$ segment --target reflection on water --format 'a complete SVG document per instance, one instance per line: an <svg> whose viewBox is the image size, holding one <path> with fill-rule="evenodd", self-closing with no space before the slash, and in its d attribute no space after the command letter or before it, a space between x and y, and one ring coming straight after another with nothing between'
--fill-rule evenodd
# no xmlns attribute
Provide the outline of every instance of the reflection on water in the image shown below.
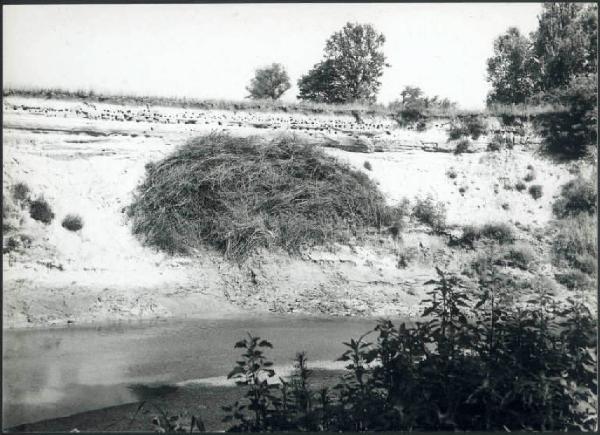
<svg viewBox="0 0 600 435"><path fill-rule="evenodd" d="M96 327L38 330L3 331L3 428L110 406L134 402L166 392L177 385L190 380L225 376L232 367L240 351L232 345L248 331L270 340L275 347L267 354L278 364L287 365L298 351L305 350L311 360L332 361L344 351L342 342L360 335L374 327L374 319L336 319L281 317L271 317L267 319L198 320L124 324Z"/></svg>

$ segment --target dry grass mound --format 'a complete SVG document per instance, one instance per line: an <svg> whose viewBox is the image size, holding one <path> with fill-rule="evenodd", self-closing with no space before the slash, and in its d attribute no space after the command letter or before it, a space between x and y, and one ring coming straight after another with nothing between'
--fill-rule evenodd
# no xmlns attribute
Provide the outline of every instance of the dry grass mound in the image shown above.
<svg viewBox="0 0 600 435"><path fill-rule="evenodd" d="M194 139L158 163L148 165L145 179L139 187L129 211L133 224L133 232L141 237L147 244L172 253L186 253L205 244L217 249L229 258L241 260L257 248L280 247L291 253L297 253L302 247L347 240L349 236L362 234L366 228L388 226L396 219L397 210L387 206L383 196L368 176L345 165L316 148L293 137L280 137L269 142L259 138L236 138L219 133Z"/></svg>

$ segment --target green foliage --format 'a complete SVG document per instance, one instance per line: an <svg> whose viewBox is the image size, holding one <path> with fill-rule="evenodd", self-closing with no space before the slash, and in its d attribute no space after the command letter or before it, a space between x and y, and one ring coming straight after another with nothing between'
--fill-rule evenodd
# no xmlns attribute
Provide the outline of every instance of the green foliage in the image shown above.
<svg viewBox="0 0 600 435"><path fill-rule="evenodd" d="M492 91L488 96L488 105L500 104L544 104L554 106L553 110L538 113L534 118L534 122L543 139L546 151L569 158L581 157L592 148L596 148L597 136L597 41L598 34L597 5L593 4L548 2L544 3L542 12L538 18L539 27L531 36L531 42L516 29L512 28L496 40L494 46L494 56L488 59L488 79L492 84Z"/></svg>
<svg viewBox="0 0 600 435"><path fill-rule="evenodd" d="M465 137L471 137L471 139L476 140L482 135L487 134L487 125L483 117L476 115L471 115L469 116L462 116L454 119L450 125L448 132L448 137L451 141Z"/></svg>
<svg viewBox="0 0 600 435"><path fill-rule="evenodd" d="M524 270L529 270L531 266L536 260L536 255L529 245L522 243L510 245L502 252L500 258L497 260L499 264L509 267L518 268Z"/></svg>
<svg viewBox="0 0 600 435"><path fill-rule="evenodd" d="M492 90L488 96L488 103L499 103L503 104L520 103L525 103L535 90L535 74L537 66L530 47L531 43L527 37L521 34L517 28L512 27L494 41L494 55L487 60L487 80L491 82Z"/></svg>
<svg viewBox="0 0 600 435"><path fill-rule="evenodd" d="M283 65L274 62L273 64L257 69L255 73L255 77L251 80L250 84L247 88L250 98L257 99L268 99L276 100L291 87L288 74Z"/></svg>
<svg viewBox="0 0 600 435"><path fill-rule="evenodd" d="M422 131L426 129L427 125L427 118L440 112L448 112L456 109L457 103L451 101L446 98L440 99L437 95L433 97L426 97L420 87L406 86L401 93L401 100L395 100L388 105L393 117L401 127L416 127L418 131Z"/></svg>
<svg viewBox="0 0 600 435"><path fill-rule="evenodd" d="M492 90L488 97L488 104L499 103L506 104L525 103L535 94L541 91L551 93L558 88L565 87L574 77L595 74L597 69L597 5L572 3L546 2L538 19L538 28L532 34L530 39L523 35L514 27L508 29L506 33L498 37L494 43L494 54L487 62L488 81L492 83Z"/></svg>
<svg viewBox="0 0 600 435"><path fill-rule="evenodd" d="M473 248L475 242L483 239L496 242L499 244L505 244L512 243L515 239L514 232L508 224L502 223L488 223L481 226L477 226L469 225L464 227L462 235L458 242L460 244L467 247Z"/></svg>
<svg viewBox="0 0 600 435"><path fill-rule="evenodd" d="M412 217L416 219L423 224L430 226L434 231L439 232L444 230L446 225L446 209L444 204L440 202L436 203L432 197L425 198L418 198L412 209Z"/></svg>
<svg viewBox="0 0 600 435"><path fill-rule="evenodd" d="M555 201L553 205L553 211L556 217L561 218L577 215L581 213L586 213L593 216L597 211L597 194L595 184L580 177L570 181L562 186L560 198Z"/></svg>
<svg viewBox="0 0 600 435"><path fill-rule="evenodd" d="M597 74L592 74L585 76L576 76L565 86L539 98L558 103L562 105L564 109L538 115L535 119L536 128L544 140L543 144L547 152L567 158L577 158L583 156L591 150L597 149L597 126L598 112L597 89Z"/></svg>
<svg viewBox="0 0 600 435"><path fill-rule="evenodd" d="M207 245L216 249L229 258L242 260L258 248L280 247L291 253L298 253L303 247L345 240L352 235L360 235L369 227L379 228L390 225L397 216L397 211L387 205L384 197L366 174L336 160L317 148L296 138L280 137L268 142L255 137L243 138L212 134L194 139L161 161L147 167L145 181L140 185L129 210L133 223L133 233L142 237L146 243L169 252L187 252Z"/></svg>
<svg viewBox="0 0 600 435"><path fill-rule="evenodd" d="M12 186L12 196L15 201L26 201L29 199L30 193L30 189L27 184L26 184L22 182L18 182Z"/></svg>
<svg viewBox="0 0 600 435"><path fill-rule="evenodd" d="M515 189L519 192L525 191L524 190L528 187L522 182L520 181L515 184Z"/></svg>
<svg viewBox="0 0 600 435"><path fill-rule="evenodd" d="M513 149L513 144L505 137L500 134L494 134L487 146L487 151L497 152L505 148L509 149Z"/></svg>
<svg viewBox="0 0 600 435"><path fill-rule="evenodd" d="M45 224L50 224L54 218L54 214L49 204L43 197L39 197L29 203L29 213L32 218Z"/></svg>
<svg viewBox="0 0 600 435"><path fill-rule="evenodd" d="M244 398L246 404L258 396L264 401L254 399L258 412L241 419L250 412L244 408L235 419L244 421L230 430L343 431L538 431L593 430L596 424L595 395L596 332L595 321L580 292L568 299L564 307L557 310L550 283L543 279L535 279L526 305L514 305L515 292L509 291L508 282L491 261L479 274L477 292L468 292L461 277L436 268L437 278L430 281L421 321L395 326L390 320L380 320L373 331L377 337L367 342L367 334L344 343L347 349L339 359L346 362L346 371L334 389L312 390L305 354L297 355L293 378L268 389L263 382L255 388L264 388L255 394L249 389ZM260 377L252 374L265 363L249 363L252 358L262 357L257 338L252 337L235 345L248 350L234 371L246 385L254 385ZM226 410L238 409L239 404Z"/></svg>
<svg viewBox="0 0 600 435"><path fill-rule="evenodd" d="M590 216L586 214L579 215L559 220L554 224L555 233L553 237L552 251L553 253L553 263L557 266L564 266L576 269L594 276L597 272L597 253L596 216Z"/></svg>
<svg viewBox="0 0 600 435"><path fill-rule="evenodd" d="M309 72L298 81L299 92L298 99L332 103L341 103L359 101L374 102L378 91L381 84L379 80L383 74L383 69L387 66L384 55L381 49L385 41L384 35L379 33L369 24L347 23L342 30L336 32L327 40L325 48L324 59L313 67Z"/></svg>
<svg viewBox="0 0 600 435"><path fill-rule="evenodd" d="M83 220L80 215L72 214L68 214L62 221L61 226L62 224L62 227L70 231L76 232L83 228Z"/></svg>
<svg viewBox="0 0 600 435"><path fill-rule="evenodd" d="M269 383L268 379L274 377L275 373L272 368L273 364L263 353L263 349L272 348L272 344L266 340L248 334L248 338L237 342L233 347L243 349L243 354L232 371L228 375L228 379L235 379L237 386L246 386L246 393L241 401L237 401L231 406L222 407L228 414L223 421L234 421L238 422L232 427L233 431L255 432L269 430L272 417L272 408L278 399L272 393L274 385Z"/></svg>
<svg viewBox="0 0 600 435"><path fill-rule="evenodd" d="M525 183L526 182L530 182L534 180L535 180L536 176L534 171L531 168L530 172L528 172L524 178Z"/></svg>
<svg viewBox="0 0 600 435"><path fill-rule="evenodd" d="M566 287L570 290L586 290L591 289L595 286L594 281L589 275L579 270L570 270L564 273L556 274L555 277L558 282Z"/></svg>
<svg viewBox="0 0 600 435"><path fill-rule="evenodd" d="M536 185L531 185L528 190L529 193L534 200L541 198L543 194L542 187L542 186L538 184Z"/></svg>
<svg viewBox="0 0 600 435"><path fill-rule="evenodd" d="M455 147L454 154L458 154L457 155L468 152L470 151L470 147L471 143L469 139L464 138L464 139L459 140Z"/></svg>
<svg viewBox="0 0 600 435"><path fill-rule="evenodd" d="M196 415L187 415L182 413L172 414L168 410L161 407L156 404L149 401L142 401L138 407L130 423L137 419L138 414L142 411L146 413L152 410L156 411L151 421L154 432L163 433L178 433L187 432L191 433L195 430L199 432L206 432L204 423L201 417Z"/></svg>
<svg viewBox="0 0 600 435"><path fill-rule="evenodd" d="M543 10L538 18L539 26L532 36L533 44L532 51L539 64L538 78L539 86L542 90L550 90L566 85L573 76L596 72L597 66L597 40L598 34L597 5L577 3L548 2L543 4Z"/></svg>

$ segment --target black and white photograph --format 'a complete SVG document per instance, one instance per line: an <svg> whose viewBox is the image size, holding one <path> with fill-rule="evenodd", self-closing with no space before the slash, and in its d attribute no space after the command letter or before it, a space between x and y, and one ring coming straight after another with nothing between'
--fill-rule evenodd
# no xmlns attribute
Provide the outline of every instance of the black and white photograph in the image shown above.
<svg viewBox="0 0 600 435"><path fill-rule="evenodd" d="M124 3L4 2L2 6L2 433L151 432L594 432L598 430L598 6L596 2L334 3Z"/></svg>

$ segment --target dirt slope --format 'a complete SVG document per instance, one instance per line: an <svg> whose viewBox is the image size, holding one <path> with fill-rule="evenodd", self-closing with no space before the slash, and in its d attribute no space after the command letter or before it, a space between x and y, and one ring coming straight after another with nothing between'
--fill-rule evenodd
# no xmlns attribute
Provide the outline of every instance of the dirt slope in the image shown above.
<svg viewBox="0 0 600 435"><path fill-rule="evenodd" d="M124 210L143 175L145 163L160 159L192 135L224 130L236 135L298 133L330 147L327 151L374 177L391 202L429 195L446 204L450 226L501 220L515 224L520 237L533 240L533 232L544 227L551 217L551 203L561 185L573 177L567 166L558 166L529 150L536 142L524 140L514 150L495 153L484 152L486 137L475 147L481 151L457 156L450 153L423 151L424 143L446 144L443 122L423 133L400 129L391 120L374 118L358 123L349 116L253 113L116 106L10 97L4 101L4 138L3 191L6 196L16 182L26 182L34 198L43 194L57 216L49 226L30 218L26 208L16 206L19 223L3 237L26 235L29 241L4 254L4 327L16 327L176 316L231 316L250 311L302 312L341 315L416 315L419 301L425 290L422 284L433 276L435 264L459 270L474 254L449 250L446 241L413 222L402 241L394 241L389 233L372 234L367 241L308 251L300 259L273 252L262 252L242 266L229 263L211 251L198 252L192 257L171 257L142 246L131 234ZM536 179L526 184L542 184L543 197L534 201L526 191L518 192L513 186L531 172ZM74 233L62 228L61 221L68 212L83 216L84 228ZM407 267L399 267L399 255L410 251L411 261ZM366 159L372 164L371 172L362 167ZM539 244L540 256L546 255L543 244ZM364 154L379 148L387 151ZM457 177L446 175L453 169Z"/></svg>

